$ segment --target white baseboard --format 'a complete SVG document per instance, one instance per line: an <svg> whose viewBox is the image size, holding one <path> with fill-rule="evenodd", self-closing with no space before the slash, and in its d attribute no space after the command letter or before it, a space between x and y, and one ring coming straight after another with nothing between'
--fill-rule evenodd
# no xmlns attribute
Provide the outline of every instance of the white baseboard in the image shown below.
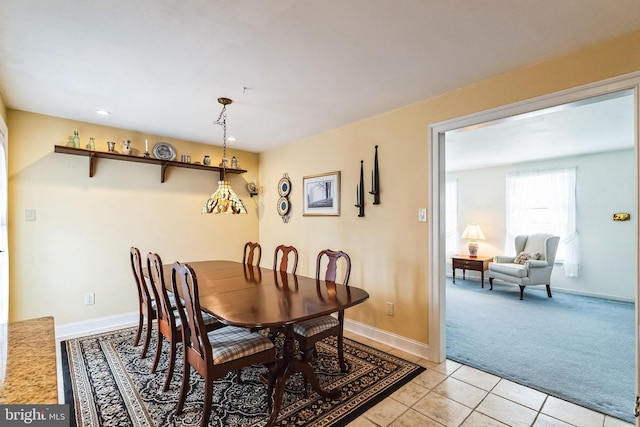
<svg viewBox="0 0 640 427"><path fill-rule="evenodd" d="M413 354L422 358L429 359L429 346L425 344L385 331L349 319L345 319L344 329L348 331L379 342L393 347L408 353Z"/></svg>
<svg viewBox="0 0 640 427"><path fill-rule="evenodd" d="M136 326L138 322L138 312L130 312L111 316L64 324L55 327L56 340L64 340L103 332L131 326Z"/></svg>

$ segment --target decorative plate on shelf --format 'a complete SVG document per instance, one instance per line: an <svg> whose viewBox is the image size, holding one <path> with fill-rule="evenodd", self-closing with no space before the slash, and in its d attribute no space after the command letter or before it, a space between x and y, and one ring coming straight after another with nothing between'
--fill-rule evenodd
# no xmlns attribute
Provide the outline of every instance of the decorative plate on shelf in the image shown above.
<svg viewBox="0 0 640 427"><path fill-rule="evenodd" d="M291 188L291 184L287 174L286 173L284 177L280 179L278 186L278 192L280 196L287 196L290 192Z"/></svg>
<svg viewBox="0 0 640 427"><path fill-rule="evenodd" d="M175 148L171 145L165 142L160 142L155 144L152 151L155 158L162 160L166 160L173 161L176 157L176 153Z"/></svg>
<svg viewBox="0 0 640 427"><path fill-rule="evenodd" d="M287 198L283 196L279 198L277 208L279 215L283 216L287 214L289 210L289 202Z"/></svg>

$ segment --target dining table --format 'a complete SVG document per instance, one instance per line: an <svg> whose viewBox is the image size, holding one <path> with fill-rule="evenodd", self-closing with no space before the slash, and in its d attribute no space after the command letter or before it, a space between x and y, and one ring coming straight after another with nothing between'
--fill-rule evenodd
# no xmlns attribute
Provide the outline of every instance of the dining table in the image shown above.
<svg viewBox="0 0 640 427"><path fill-rule="evenodd" d="M284 334L284 343L282 353L277 362L273 394L268 402L273 405L266 427L276 423L283 401L284 388L287 378L300 371L306 378L313 390L323 397L336 398L342 393L340 388L324 390L319 383L312 365L297 352L293 327L295 323L331 314L364 302L369 298L369 294L361 288L350 286L256 266L246 265L240 262L220 260L186 262L194 271L197 279L201 309L211 314L224 324L248 328L278 330ZM164 264L164 271L167 287L171 286L172 264Z"/></svg>

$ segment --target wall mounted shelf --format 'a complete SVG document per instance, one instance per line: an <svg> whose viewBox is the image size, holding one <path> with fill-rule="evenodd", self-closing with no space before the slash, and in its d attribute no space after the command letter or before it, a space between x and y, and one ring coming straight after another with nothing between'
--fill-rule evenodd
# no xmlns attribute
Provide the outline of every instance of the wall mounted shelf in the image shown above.
<svg viewBox="0 0 640 427"><path fill-rule="evenodd" d="M164 160L148 157L136 156L110 152L104 152L64 146L54 145L54 151L58 153L89 157L89 177L93 177L95 172L95 163L97 158L152 164L156 164L161 166L161 183L165 183L166 170L170 167L186 168L218 172L220 176L220 180L224 180L226 174L240 174L248 172L242 169L228 168L224 169L220 167L200 164Z"/></svg>

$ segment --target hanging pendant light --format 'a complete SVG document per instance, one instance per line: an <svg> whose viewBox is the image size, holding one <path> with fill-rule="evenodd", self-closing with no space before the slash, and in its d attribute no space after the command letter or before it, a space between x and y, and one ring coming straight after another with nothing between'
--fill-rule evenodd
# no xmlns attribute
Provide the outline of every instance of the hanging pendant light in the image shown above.
<svg viewBox="0 0 640 427"><path fill-rule="evenodd" d="M241 200L233 190L229 181L226 180L226 168L228 165L228 160L226 156L226 144L227 140L226 127L226 106L232 103L232 100L228 98L218 98L218 102L223 105L222 109L217 119L214 123L223 126L223 157L220 165L223 169L220 182L218 180L218 188L207 201L203 208L202 213L210 213L219 214L223 213L230 214L247 214L247 211Z"/></svg>

